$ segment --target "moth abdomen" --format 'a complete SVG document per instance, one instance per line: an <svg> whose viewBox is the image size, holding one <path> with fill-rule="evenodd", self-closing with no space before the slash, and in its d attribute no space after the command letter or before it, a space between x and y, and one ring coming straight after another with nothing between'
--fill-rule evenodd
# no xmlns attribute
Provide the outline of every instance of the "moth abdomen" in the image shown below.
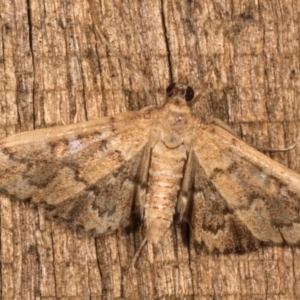
<svg viewBox="0 0 300 300"><path fill-rule="evenodd" d="M170 227L172 223L179 190L183 175L183 170L186 158L186 153L183 144L175 149L169 149L160 141L152 150L151 163L149 171L148 185L148 189L146 197L145 210L146 236L149 242L154 243L158 243L163 237L166 232Z"/></svg>

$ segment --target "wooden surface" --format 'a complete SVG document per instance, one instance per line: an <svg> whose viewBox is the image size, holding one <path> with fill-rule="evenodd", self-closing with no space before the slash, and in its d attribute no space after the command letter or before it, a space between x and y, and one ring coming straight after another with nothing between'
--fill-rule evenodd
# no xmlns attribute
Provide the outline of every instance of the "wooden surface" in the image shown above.
<svg viewBox="0 0 300 300"><path fill-rule="evenodd" d="M298 128L300 124L299 35L300 1L208 1L108 1L17 0L0 2L0 138L17 132L61 124L67 124L138 109L163 102L165 88L170 82L180 80L187 82L199 93L199 116L208 113L228 123L247 141L259 147L285 147L297 142L296 149L283 153L272 153L271 157L300 173ZM95 239L69 230L62 225L46 220L43 208L0 197L1 237L0 253L1 257L0 284L1 299L290 299L300 299L300 247L266 247L254 252L242 255L215 255L195 247L191 240L187 243L187 234L175 225L155 251L155 264L150 266L146 249L142 250L135 269L131 268L131 262L142 240L138 229L134 232L118 232L112 235ZM147 87L150 98L144 91L143 85Z"/></svg>

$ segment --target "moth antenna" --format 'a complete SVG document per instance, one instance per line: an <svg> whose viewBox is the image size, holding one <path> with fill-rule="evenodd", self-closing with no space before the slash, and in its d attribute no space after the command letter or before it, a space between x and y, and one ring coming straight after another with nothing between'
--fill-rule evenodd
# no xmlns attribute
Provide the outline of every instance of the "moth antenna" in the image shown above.
<svg viewBox="0 0 300 300"><path fill-rule="evenodd" d="M295 148L296 144L297 143L295 143L290 146L283 148L274 148L262 147L258 147L249 143L247 143L247 144L261 152L286 152L291 150ZM226 123L219 119L215 118L214 118L210 121L214 124L220 127L236 137L241 140L242 140L240 136L229 126Z"/></svg>
<svg viewBox="0 0 300 300"><path fill-rule="evenodd" d="M258 150L264 152L286 152L291 150L295 148L296 144L295 142L293 145L292 143L292 145L285 148L270 148L258 147L254 147Z"/></svg>
<svg viewBox="0 0 300 300"><path fill-rule="evenodd" d="M186 85L190 85L190 83L187 76L186 75L182 75L182 74L178 76L178 80L174 80L174 82L185 83Z"/></svg>
<svg viewBox="0 0 300 300"><path fill-rule="evenodd" d="M197 85L197 91L199 91L199 92L195 97L193 100L193 104L197 103L199 100L200 99L206 97L207 94L211 92L212 88L217 88L217 77L215 71L216 64L214 58L210 63L209 61L209 66L207 67L207 71L205 75L203 80L200 81L199 85Z"/></svg>
<svg viewBox="0 0 300 300"><path fill-rule="evenodd" d="M225 130L239 139L241 139L241 137L227 124L221 120L216 118L214 118L211 120L211 124L212 123L220 127Z"/></svg>
<svg viewBox="0 0 300 300"><path fill-rule="evenodd" d="M132 64L131 64L124 58L117 53L110 49L110 52L114 54L125 66L128 70L132 72L133 76L134 74L138 80L141 84L146 95L146 97L149 103L151 103L150 99L151 100L152 99L149 93L149 89L147 85L144 80L143 81L144 76L134 68ZM110 48L110 45L108 41L105 36L101 33L96 24L95 27L95 28L98 35L100 39L102 39L106 45Z"/></svg>

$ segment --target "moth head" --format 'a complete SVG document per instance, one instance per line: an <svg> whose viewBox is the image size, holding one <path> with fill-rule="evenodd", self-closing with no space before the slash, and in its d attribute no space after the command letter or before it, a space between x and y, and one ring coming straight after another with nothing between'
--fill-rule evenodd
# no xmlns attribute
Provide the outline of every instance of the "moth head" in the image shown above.
<svg viewBox="0 0 300 300"><path fill-rule="evenodd" d="M166 91L167 99L166 103L172 103L177 105L184 106L188 105L190 101L194 98L194 92L192 88L191 87L181 83L172 83L167 87Z"/></svg>
<svg viewBox="0 0 300 300"><path fill-rule="evenodd" d="M165 102L164 107L164 118L163 116L164 124L164 131L170 130L173 136L174 134L180 136L185 132L189 122L189 116L191 112L191 109L189 105L194 96L194 92L192 88L182 83L171 83L167 88L166 92L167 96L166 104Z"/></svg>

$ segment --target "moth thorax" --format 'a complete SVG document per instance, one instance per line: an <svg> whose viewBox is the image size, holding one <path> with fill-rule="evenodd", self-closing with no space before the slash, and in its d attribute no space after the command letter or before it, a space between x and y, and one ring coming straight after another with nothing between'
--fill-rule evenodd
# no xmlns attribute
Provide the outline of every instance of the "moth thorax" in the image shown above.
<svg viewBox="0 0 300 300"><path fill-rule="evenodd" d="M166 127L170 130L174 130L178 132L184 133L186 131L188 124L188 119L190 111L187 112L183 109L178 109L174 110L169 110L167 114L165 116L164 124L164 128L166 128Z"/></svg>
<svg viewBox="0 0 300 300"><path fill-rule="evenodd" d="M183 175L183 169L186 158L187 158L185 148L183 144L173 149L168 149L162 142L158 142L152 150L151 163L149 173L148 188L145 206L145 215L146 233L148 241L155 244L161 240L173 222L173 216L174 216L178 193Z"/></svg>

